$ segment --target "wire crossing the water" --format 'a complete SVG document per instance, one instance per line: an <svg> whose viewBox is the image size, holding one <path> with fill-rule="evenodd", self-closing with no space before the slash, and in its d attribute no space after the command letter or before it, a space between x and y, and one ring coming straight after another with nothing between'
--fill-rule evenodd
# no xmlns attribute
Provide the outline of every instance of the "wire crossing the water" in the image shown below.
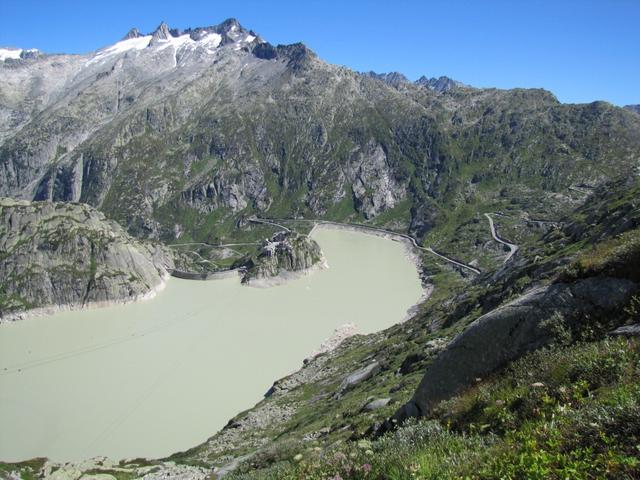
<svg viewBox="0 0 640 480"><path fill-rule="evenodd" d="M148 398L170 377L170 373L175 371L186 362L187 357L186 352L192 352L197 344L201 343L207 340L206 335L195 335L194 340L188 343L184 349L182 354L177 356L178 360L172 363L171 366L158 374L150 386L145 390L127 407L118 415L91 441L87 443L85 457L91 456L93 447L100 444L102 440L106 439L133 415L139 407L143 405ZM205 307L191 313L189 318L200 313L208 307Z"/></svg>
<svg viewBox="0 0 640 480"><path fill-rule="evenodd" d="M50 356L32 360L8 367L4 367L0 372L0 376L4 376L13 374L61 361L108 348L139 339L148 335L157 333L165 329L192 318L208 308L206 306L193 311L185 315L179 314L168 320L145 329L133 334L120 336L108 341L89 345L65 352L61 352Z"/></svg>

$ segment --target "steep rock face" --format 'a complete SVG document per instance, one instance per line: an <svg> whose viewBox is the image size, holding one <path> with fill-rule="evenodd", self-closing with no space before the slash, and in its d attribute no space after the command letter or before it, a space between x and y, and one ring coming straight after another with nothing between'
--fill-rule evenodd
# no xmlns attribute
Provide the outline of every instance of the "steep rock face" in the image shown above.
<svg viewBox="0 0 640 480"><path fill-rule="evenodd" d="M270 239L264 240L259 254L248 262L246 270L243 275L242 282L248 284L254 283L258 280L282 276L286 277L289 272L300 272L310 269L324 260L319 246L314 240L307 236L300 235L294 232L278 232Z"/></svg>
<svg viewBox="0 0 640 480"><path fill-rule="evenodd" d="M640 285L627 279L600 277L581 280L571 284L560 283L536 289L480 317L452 341L434 360L427 368L418 388L410 402L403 406L395 415L395 419L401 421L408 417L425 415L439 402L453 396L473 383L475 378L482 378L486 375L529 352L557 340L555 328L559 327L578 330L584 326L578 323L593 315L606 316L618 313L634 293L638 292Z"/></svg>
<svg viewBox="0 0 640 480"><path fill-rule="evenodd" d="M75 308L97 303L132 301L150 295L163 286L167 273L164 266L171 266L171 259L162 249L136 241L124 232L120 226L106 219L104 215L83 204L15 201L10 199L0 199L0 321L18 318L28 310L37 309L53 311L57 308Z"/></svg>
<svg viewBox="0 0 640 480"><path fill-rule="evenodd" d="M406 190L397 180L388 162L387 155L382 146L370 143L363 152L359 152L349 171L355 207L368 219L373 218L383 211L393 208L396 204L406 196Z"/></svg>

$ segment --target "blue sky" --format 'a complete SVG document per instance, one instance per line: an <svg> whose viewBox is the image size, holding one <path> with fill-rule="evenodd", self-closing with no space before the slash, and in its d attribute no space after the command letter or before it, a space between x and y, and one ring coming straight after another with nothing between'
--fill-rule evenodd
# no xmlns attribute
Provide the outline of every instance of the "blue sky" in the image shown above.
<svg viewBox="0 0 640 480"><path fill-rule="evenodd" d="M306 1L136 0L84 1L68 0L0 0L0 45L40 49L47 52L86 52L114 42L136 25L143 32L150 32L163 20L175 28L211 25L233 16L274 44L302 41L326 61L347 66L355 70L400 71L413 80L424 74L431 76L446 75L477 87L543 87L555 93L561 101L575 103L606 100L619 105L640 103L640 0L591 0L431 1L407 0L373 1L343 0Z"/></svg>

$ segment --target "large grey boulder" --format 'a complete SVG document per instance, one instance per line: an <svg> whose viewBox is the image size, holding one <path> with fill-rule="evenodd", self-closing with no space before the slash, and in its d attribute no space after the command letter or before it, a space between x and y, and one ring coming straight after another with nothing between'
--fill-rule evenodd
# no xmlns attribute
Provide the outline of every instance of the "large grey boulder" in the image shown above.
<svg viewBox="0 0 640 480"><path fill-rule="evenodd" d="M374 361L364 367L353 372L346 377L342 382L338 389L337 396L341 395L344 392L354 387L364 381L369 379L375 375L380 371L380 364L376 361Z"/></svg>
<svg viewBox="0 0 640 480"><path fill-rule="evenodd" d="M386 406L390 403L391 399L389 398L381 398L379 399L375 399L367 403L363 408L364 411L373 411L377 410Z"/></svg>
<svg viewBox="0 0 640 480"><path fill-rule="evenodd" d="M535 289L511 302L480 317L454 339L434 360L426 369L425 374L411 400L395 414L394 419L399 422L408 417L425 415L441 401L452 397L474 382L475 378L481 378L499 368L529 352L549 344L556 338L550 323L559 318L563 318L568 328L576 327L577 322L592 314L605 315L613 313L626 304L632 294L638 290L638 284L626 279L608 278L589 278L569 284L562 283L550 285Z"/></svg>
<svg viewBox="0 0 640 480"><path fill-rule="evenodd" d="M636 337L640 336L640 323L635 323L637 324L622 326L616 329L608 334L612 336Z"/></svg>

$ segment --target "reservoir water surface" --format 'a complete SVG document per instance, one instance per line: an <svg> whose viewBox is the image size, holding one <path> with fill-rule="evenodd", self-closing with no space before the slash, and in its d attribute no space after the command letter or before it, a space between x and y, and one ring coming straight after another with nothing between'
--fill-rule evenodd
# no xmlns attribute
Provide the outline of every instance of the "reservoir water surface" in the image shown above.
<svg viewBox="0 0 640 480"><path fill-rule="evenodd" d="M419 277L402 244L387 239L351 231L317 228L313 235L323 250L330 267L276 287L256 288L242 286L238 278L208 281L191 281L172 278L155 299L119 306L62 313L0 325L0 461L18 461L42 455L58 461L78 460L103 455L116 459L138 457L160 457L198 445L224 426L231 417L257 403L275 380L301 367L302 361L341 325L355 322L359 333L376 332L402 320L422 294Z"/></svg>

